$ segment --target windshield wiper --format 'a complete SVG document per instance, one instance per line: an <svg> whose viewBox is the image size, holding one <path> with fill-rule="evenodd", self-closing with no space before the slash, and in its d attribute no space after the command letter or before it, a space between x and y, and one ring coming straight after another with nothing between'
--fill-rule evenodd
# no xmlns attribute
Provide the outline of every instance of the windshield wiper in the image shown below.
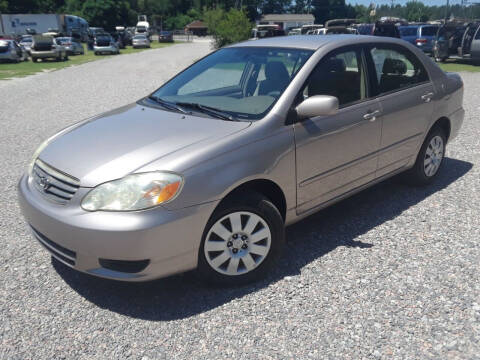
<svg viewBox="0 0 480 360"><path fill-rule="evenodd" d="M238 121L238 120L228 113L219 109L212 107L196 103L178 102L177 101L176 105L183 107L188 107L193 108L209 115L225 120L234 121Z"/></svg>
<svg viewBox="0 0 480 360"><path fill-rule="evenodd" d="M153 101L165 108L172 110L178 111L182 113L189 113L186 110L174 103L169 102L165 101L162 99L153 95L150 95L148 98Z"/></svg>

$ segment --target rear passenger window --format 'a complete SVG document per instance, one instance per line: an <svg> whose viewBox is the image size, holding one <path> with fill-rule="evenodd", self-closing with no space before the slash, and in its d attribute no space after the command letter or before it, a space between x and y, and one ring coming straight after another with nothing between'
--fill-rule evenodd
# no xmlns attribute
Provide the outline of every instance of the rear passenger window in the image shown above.
<svg viewBox="0 0 480 360"><path fill-rule="evenodd" d="M376 69L377 89L380 94L399 90L425 82L429 80L426 70L421 62L416 56L405 49L375 47L371 49L371 55Z"/></svg>
<svg viewBox="0 0 480 360"><path fill-rule="evenodd" d="M328 56L321 61L312 72L304 90L303 94L305 98L316 95L328 95L338 97L340 107L362 100L366 97L366 79L364 70L356 51L344 51L331 56Z"/></svg>
<svg viewBox="0 0 480 360"><path fill-rule="evenodd" d="M431 26L429 27L421 27L421 36L435 36L438 29L437 27Z"/></svg>

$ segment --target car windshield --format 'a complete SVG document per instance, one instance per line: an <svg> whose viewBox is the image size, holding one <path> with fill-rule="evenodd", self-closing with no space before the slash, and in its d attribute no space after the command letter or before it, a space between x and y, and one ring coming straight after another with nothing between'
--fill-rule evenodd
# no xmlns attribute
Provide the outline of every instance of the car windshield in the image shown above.
<svg viewBox="0 0 480 360"><path fill-rule="evenodd" d="M253 120L262 118L272 107L313 52L309 50L297 49L250 47L234 47L219 50L196 63L178 75L152 94L151 98L157 99L170 104L178 104L189 110L194 107L198 110L198 105L226 113L233 118Z"/></svg>

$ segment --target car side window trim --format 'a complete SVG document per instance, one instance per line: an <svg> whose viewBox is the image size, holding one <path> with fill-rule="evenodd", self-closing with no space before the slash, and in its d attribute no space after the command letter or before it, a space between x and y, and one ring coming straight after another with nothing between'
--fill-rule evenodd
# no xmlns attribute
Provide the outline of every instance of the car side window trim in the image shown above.
<svg viewBox="0 0 480 360"><path fill-rule="evenodd" d="M374 44L370 44L366 47L364 51L367 58L368 67L371 74L371 84L372 98L379 98L399 92L405 90L410 89L431 83L431 76L426 67L420 59L412 52L407 48L397 44L387 43L376 43ZM405 86L400 88L385 92L381 93L379 87L379 81L377 77L377 73L375 65L371 51L373 48L384 49L388 49L396 51L403 55L407 54L414 58L423 69L427 76L427 80ZM404 56L408 59L410 57Z"/></svg>

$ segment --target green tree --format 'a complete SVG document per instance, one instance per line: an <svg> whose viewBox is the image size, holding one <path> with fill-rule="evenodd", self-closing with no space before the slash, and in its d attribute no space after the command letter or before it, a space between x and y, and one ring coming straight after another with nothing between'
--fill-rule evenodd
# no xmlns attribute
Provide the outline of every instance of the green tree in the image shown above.
<svg viewBox="0 0 480 360"><path fill-rule="evenodd" d="M7 11L9 6L7 0L1 0L0 3L0 13Z"/></svg>
<svg viewBox="0 0 480 360"><path fill-rule="evenodd" d="M229 44L234 43L248 39L250 36L253 25L249 20L245 11L231 8L227 13L222 9L216 9L205 12L204 17L210 32L213 36L215 40L215 47L219 48Z"/></svg>
<svg viewBox="0 0 480 360"><path fill-rule="evenodd" d="M83 16L92 26L96 26L103 27L105 30L110 31L114 29L118 25L132 23L134 14L131 10L128 1L108 0L86 0L83 4L81 12Z"/></svg>

